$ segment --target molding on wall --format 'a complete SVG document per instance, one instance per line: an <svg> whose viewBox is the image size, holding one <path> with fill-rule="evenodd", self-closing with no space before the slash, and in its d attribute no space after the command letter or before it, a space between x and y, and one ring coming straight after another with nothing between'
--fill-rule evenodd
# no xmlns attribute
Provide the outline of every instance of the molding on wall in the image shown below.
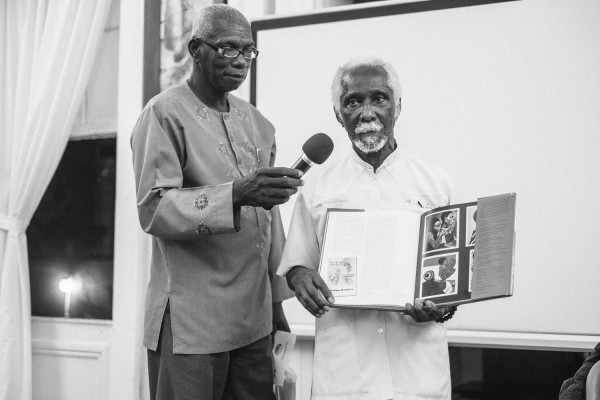
<svg viewBox="0 0 600 400"><path fill-rule="evenodd" d="M595 345L600 342L600 336L586 335L576 335L518 332L502 332L455 330L448 329L448 341L450 345L465 347L496 348L502 348L528 350L564 351L577 352L587 352L592 351Z"/></svg>
<svg viewBox="0 0 600 400"><path fill-rule="evenodd" d="M461 347L490 348L501 348L527 350L568 351L573 352L588 352L592 350L596 344L600 342L600 336L592 335L573 335L519 332L508 332L498 331L494 332L486 331L473 331L448 329L447 337L449 345ZM314 340L315 329L313 324L290 324L291 331L298 336L299 340Z"/></svg>
<svg viewBox="0 0 600 400"><path fill-rule="evenodd" d="M97 378L98 386L97 399L102 400L107 400L108 368L108 357L109 347L108 343L99 343L81 342L46 340L40 340L34 339L32 342L32 353L35 365L35 356L46 356L55 357L58 359L73 359L71 360L84 359L96 361L98 374ZM68 384L68 377L65 377L65 381L60 384ZM61 363L57 360L57 366Z"/></svg>
<svg viewBox="0 0 600 400"><path fill-rule="evenodd" d="M109 347L107 343L97 343L77 342L33 339L32 342L32 354L39 354L64 355L69 355L74 357L93 358L97 359L101 361L105 360L108 355L108 349Z"/></svg>

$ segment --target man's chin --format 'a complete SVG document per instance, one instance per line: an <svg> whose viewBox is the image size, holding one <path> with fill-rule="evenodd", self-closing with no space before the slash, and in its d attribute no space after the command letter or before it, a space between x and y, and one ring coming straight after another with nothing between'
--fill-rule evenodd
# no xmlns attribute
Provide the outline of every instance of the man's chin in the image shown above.
<svg viewBox="0 0 600 400"><path fill-rule="evenodd" d="M379 133L366 133L360 135L360 138L354 141L355 146L364 153L366 154L380 151L384 147L387 142L387 137L383 136Z"/></svg>
<svg viewBox="0 0 600 400"><path fill-rule="evenodd" d="M364 143L360 142L354 142L355 146L362 152L365 154L375 153L380 151L385 146L385 142L365 145Z"/></svg>

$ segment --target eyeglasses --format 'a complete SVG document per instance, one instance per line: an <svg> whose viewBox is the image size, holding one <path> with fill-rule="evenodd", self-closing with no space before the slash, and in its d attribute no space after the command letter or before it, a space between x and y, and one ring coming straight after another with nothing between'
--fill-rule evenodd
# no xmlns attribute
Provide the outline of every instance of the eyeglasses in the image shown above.
<svg viewBox="0 0 600 400"><path fill-rule="evenodd" d="M229 47L225 47L221 48L205 40L198 37L194 37L204 43L216 51L223 56L229 58L234 58L238 57L240 52L246 60L251 60L257 58L259 51L254 48L246 50L239 50L235 48Z"/></svg>

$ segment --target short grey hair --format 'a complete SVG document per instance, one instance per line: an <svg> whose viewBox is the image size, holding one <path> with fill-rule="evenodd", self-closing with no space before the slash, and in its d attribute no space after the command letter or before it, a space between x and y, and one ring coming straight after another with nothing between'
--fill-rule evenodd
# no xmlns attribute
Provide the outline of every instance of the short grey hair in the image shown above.
<svg viewBox="0 0 600 400"><path fill-rule="evenodd" d="M381 67L387 72L387 84L391 88L396 107L395 114L396 118L400 112L400 99L402 94L402 90L398 76L395 70L391 64L375 56L366 56L351 59L345 64L338 68L334 76L331 88L332 97L332 101L335 112L339 115L341 106L340 101L343 90L343 84L346 80L349 73L358 68L366 66L371 67Z"/></svg>
<svg viewBox="0 0 600 400"><path fill-rule="evenodd" d="M243 14L235 8L225 4L213 4L201 9L193 21L192 31L190 39L196 38L207 39L213 38L214 34L214 22L218 20L224 20L236 23L250 24Z"/></svg>

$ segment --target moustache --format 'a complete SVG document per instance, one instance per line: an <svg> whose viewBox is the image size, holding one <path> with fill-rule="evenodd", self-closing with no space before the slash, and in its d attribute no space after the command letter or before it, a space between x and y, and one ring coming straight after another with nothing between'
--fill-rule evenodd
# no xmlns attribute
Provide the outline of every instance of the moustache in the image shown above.
<svg viewBox="0 0 600 400"><path fill-rule="evenodd" d="M383 125L378 121L372 121L368 122L362 122L358 124L357 125L355 129L355 133L360 134L362 134L372 132L377 132L382 130L383 129Z"/></svg>

